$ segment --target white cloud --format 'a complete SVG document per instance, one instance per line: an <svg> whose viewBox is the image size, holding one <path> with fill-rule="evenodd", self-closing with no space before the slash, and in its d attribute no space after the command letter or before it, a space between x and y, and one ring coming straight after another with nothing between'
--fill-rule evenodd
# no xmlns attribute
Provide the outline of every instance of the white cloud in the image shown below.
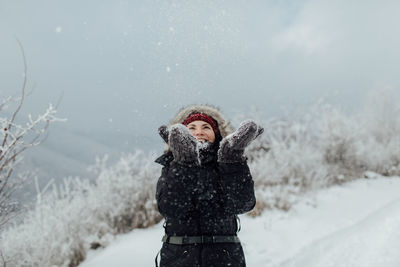
<svg viewBox="0 0 400 267"><path fill-rule="evenodd" d="M274 44L278 50L284 49L297 48L304 50L305 53L310 54L317 51L322 49L328 45L330 41L330 39L328 35L317 27L311 24L297 24L277 35L277 36L274 40Z"/></svg>

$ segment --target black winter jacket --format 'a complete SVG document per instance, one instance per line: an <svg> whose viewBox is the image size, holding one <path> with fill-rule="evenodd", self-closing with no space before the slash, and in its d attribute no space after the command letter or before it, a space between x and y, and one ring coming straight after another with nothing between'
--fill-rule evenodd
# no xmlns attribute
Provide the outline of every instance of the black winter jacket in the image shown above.
<svg viewBox="0 0 400 267"><path fill-rule="evenodd" d="M172 153L166 153L155 161L163 166L162 173L157 184L156 197L159 211L165 219L165 233L171 236L236 235L238 228L236 215L249 211L255 206L254 184L248 167L247 162L227 164L216 162L216 148L212 148L201 155L202 166L183 165L174 161ZM245 267L245 262L244 254L240 243L224 243L177 245L164 243L161 252L161 267L214 267L230 266L235 267Z"/></svg>

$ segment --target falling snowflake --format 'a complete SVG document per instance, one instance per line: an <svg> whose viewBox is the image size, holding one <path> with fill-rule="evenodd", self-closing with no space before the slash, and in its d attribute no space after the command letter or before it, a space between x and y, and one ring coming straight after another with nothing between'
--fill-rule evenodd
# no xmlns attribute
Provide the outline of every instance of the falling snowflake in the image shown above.
<svg viewBox="0 0 400 267"><path fill-rule="evenodd" d="M62 31L62 27L58 26L55 28L55 32L57 33L61 33Z"/></svg>
<svg viewBox="0 0 400 267"><path fill-rule="evenodd" d="M168 65L166 68L167 73L168 72L172 71L171 70L171 69Z"/></svg>

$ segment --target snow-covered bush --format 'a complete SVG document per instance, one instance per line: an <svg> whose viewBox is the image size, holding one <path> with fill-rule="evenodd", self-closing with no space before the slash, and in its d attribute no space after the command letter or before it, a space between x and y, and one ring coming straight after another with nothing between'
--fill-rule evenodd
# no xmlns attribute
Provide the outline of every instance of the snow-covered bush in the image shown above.
<svg viewBox="0 0 400 267"><path fill-rule="evenodd" d="M325 112L318 121L319 123L321 149L324 151L325 161L330 167L334 167L341 175L359 177L366 171L372 171L387 176L400 175L400 118L398 114L400 110L400 106L396 100L396 95L394 91L387 89L383 90L373 91L368 98L364 109L358 114L350 116L331 108L329 112Z"/></svg>
<svg viewBox="0 0 400 267"><path fill-rule="evenodd" d="M266 129L264 135L253 144L248 150L250 166L255 182L258 202L253 214L258 215L264 208L272 208L289 209L299 195L312 190L364 177L364 173L373 172L388 176L400 175L400 119L398 115L400 111L400 106L396 100L396 95L393 91L385 89L374 92L369 96L365 109L358 113L349 115L338 109L326 104L319 103L315 106L301 118L281 120L274 119L262 123Z"/></svg>
<svg viewBox="0 0 400 267"><path fill-rule="evenodd" d="M142 152L136 152L136 154L121 157L117 164L110 167L105 166L104 160L97 160L97 164L91 169L97 173L96 190L88 190L89 200L94 201L88 205L95 210L100 219L104 221L114 229L116 233L126 232L135 228L142 228L147 227L156 223L160 220L160 214L156 211L155 192L156 183L160 173L159 165L154 163L155 154L151 153L145 156ZM103 192L107 194L101 196L103 199L102 203L97 201L98 195Z"/></svg>
<svg viewBox="0 0 400 267"><path fill-rule="evenodd" d="M360 137L355 141L354 146L357 153L355 156L358 165L362 166L369 171L373 171L386 176L400 175L400 105L396 94L393 89L387 88L385 89L371 92L363 112Z"/></svg>
<svg viewBox="0 0 400 267"><path fill-rule="evenodd" d="M92 169L98 175L94 183L80 179L66 179L63 186L55 187L48 193L38 197L36 207L27 214L21 224L12 227L1 234L1 251L7 266L77 266L86 256L87 251L92 247L105 246L113 235L129 231L135 228L146 227L158 222L162 219L156 210L155 196L155 185L160 171L158 165L153 163L154 155L138 152L134 154L125 155L114 165L107 167L105 159L99 159Z"/></svg>
<svg viewBox="0 0 400 267"><path fill-rule="evenodd" d="M257 205L253 214L259 214L265 208L277 208L286 210L290 209L293 196L323 186L329 178L329 173L327 167L323 162L322 152L318 148L313 137L310 133L306 123L272 120L263 124L266 130L263 136L252 145L249 149L250 167L255 183L257 198Z"/></svg>

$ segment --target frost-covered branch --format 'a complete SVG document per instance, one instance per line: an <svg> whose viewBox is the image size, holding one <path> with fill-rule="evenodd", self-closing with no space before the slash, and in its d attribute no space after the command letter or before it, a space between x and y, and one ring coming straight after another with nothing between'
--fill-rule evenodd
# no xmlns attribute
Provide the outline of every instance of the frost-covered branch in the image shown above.
<svg viewBox="0 0 400 267"><path fill-rule="evenodd" d="M25 54L21 43L17 40L20 47L23 58L24 67L23 82L21 89L21 95L18 97L5 96L0 102L0 228L14 217L18 209L18 203L12 200L13 194L22 183L23 179L19 179L12 175L24 151L29 148L38 145L45 140L48 128L50 124L56 121L62 121L56 115L56 111L51 104L44 113L39 115L34 120L30 114L28 120L24 125L16 122L25 100L27 81L27 66ZM12 112L7 112L9 108ZM16 102L16 107L12 108L15 104Z"/></svg>

